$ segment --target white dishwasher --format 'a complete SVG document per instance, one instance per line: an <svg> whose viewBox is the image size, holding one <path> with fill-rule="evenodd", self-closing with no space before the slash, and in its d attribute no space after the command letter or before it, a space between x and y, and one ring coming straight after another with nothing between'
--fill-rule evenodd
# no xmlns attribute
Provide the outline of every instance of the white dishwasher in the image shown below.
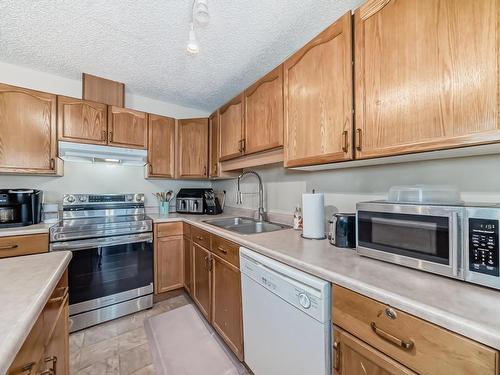
<svg viewBox="0 0 500 375"><path fill-rule="evenodd" d="M330 360L331 352L330 346L331 336L331 286L328 282L241 247L240 252L240 262L242 289L244 344L245 361L255 375L318 375L331 374Z"/></svg>

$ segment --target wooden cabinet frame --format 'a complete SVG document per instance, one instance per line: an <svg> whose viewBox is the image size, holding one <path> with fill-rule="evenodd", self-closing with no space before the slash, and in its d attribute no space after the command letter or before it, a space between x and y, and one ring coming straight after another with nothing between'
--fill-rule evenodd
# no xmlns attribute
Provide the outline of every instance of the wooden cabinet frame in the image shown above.
<svg viewBox="0 0 500 375"><path fill-rule="evenodd" d="M208 118L197 118L195 119L186 119L177 121L177 147L178 151L177 164L177 178L188 179L203 179L208 178L209 160L209 148L208 144L209 136ZM191 126L191 128L185 131L183 127Z"/></svg>
<svg viewBox="0 0 500 375"><path fill-rule="evenodd" d="M160 178L175 178L177 147L176 143L177 121L172 118L151 114L148 115L148 155L147 178L157 177Z"/></svg>
<svg viewBox="0 0 500 375"><path fill-rule="evenodd" d="M220 137L219 156L219 160L222 161L232 159L242 155L244 152L245 148L243 136L244 132L244 98L242 93L219 109L219 133ZM224 116L225 116L226 112L234 106L239 106L240 114L238 119L239 123L239 129L234 129L229 134L233 137L231 138L226 137L226 127L230 126L234 126L234 124L226 124ZM228 143L230 144L229 151L224 154L225 148ZM238 146L236 148L231 150L231 146L235 146L237 142Z"/></svg>
<svg viewBox="0 0 500 375"><path fill-rule="evenodd" d="M147 113L130 109L113 106L108 106L108 144L112 146L132 148L143 149L147 149L148 139L148 115ZM129 123L124 124L115 118L115 116L124 116L122 115L130 116L131 118ZM133 141L133 137L137 136L141 139L137 141ZM122 140L118 138L117 134L122 136ZM130 128L119 129L120 127L124 127L126 126Z"/></svg>

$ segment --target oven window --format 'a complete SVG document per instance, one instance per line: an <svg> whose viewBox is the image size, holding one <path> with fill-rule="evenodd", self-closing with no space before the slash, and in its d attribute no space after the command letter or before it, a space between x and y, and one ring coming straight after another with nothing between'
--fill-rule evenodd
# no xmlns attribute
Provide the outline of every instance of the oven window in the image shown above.
<svg viewBox="0 0 500 375"><path fill-rule="evenodd" d="M401 214L358 211L358 241L359 245L365 247L409 257L444 264L449 264L450 260L449 225L449 218L436 216Z"/></svg>
<svg viewBox="0 0 500 375"><path fill-rule="evenodd" d="M73 251L73 256L69 266L69 290L70 304L86 301L146 286L153 282L153 253L152 244L147 242L133 243Z"/></svg>

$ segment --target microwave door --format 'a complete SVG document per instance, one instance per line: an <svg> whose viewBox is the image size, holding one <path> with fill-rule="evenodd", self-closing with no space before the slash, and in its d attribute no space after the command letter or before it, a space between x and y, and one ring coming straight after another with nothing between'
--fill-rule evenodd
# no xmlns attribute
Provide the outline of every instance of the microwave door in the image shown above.
<svg viewBox="0 0 500 375"><path fill-rule="evenodd" d="M432 207L436 212L422 214L422 206L405 206L406 212L402 212L400 205L397 211L393 205L393 211L388 210L384 211L379 209L371 211L358 209L357 218L357 250L359 254L394 263L456 278L461 278L461 268L459 238L459 210L447 209L440 207Z"/></svg>

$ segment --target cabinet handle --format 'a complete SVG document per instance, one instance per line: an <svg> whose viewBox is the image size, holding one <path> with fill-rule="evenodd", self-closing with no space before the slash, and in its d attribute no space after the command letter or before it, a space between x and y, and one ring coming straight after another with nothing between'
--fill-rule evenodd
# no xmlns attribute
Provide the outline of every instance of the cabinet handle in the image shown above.
<svg viewBox="0 0 500 375"><path fill-rule="evenodd" d="M361 151L362 147L362 130L361 128L357 128L356 131L356 149L359 151Z"/></svg>
<svg viewBox="0 0 500 375"><path fill-rule="evenodd" d="M54 371L51 369L47 369L41 372L40 373L39 375L55 375L55 371Z"/></svg>
<svg viewBox="0 0 500 375"><path fill-rule="evenodd" d="M51 357L46 357L44 360L45 363L52 363L52 374L55 375L56 375L56 371L57 367L56 366L57 360L57 356L49 356Z"/></svg>
<svg viewBox="0 0 500 375"><path fill-rule="evenodd" d="M31 362L22 366L21 371L24 372L28 371L29 372L25 375L30 375L34 366L35 366L35 362Z"/></svg>
<svg viewBox="0 0 500 375"><path fill-rule="evenodd" d="M334 354L334 363L333 365L335 371L340 372L340 344L338 341L334 341L334 343L333 345L335 353Z"/></svg>
<svg viewBox="0 0 500 375"><path fill-rule="evenodd" d="M224 254L227 254L227 250L223 248L222 248L220 245L217 249Z"/></svg>
<svg viewBox="0 0 500 375"><path fill-rule="evenodd" d="M0 250L4 250L13 249L17 248L19 246L16 244L12 244L14 245L8 245L0 247Z"/></svg>
<svg viewBox="0 0 500 375"><path fill-rule="evenodd" d="M203 168L203 175L206 176L207 174L207 168L205 165Z"/></svg>
<svg viewBox="0 0 500 375"><path fill-rule="evenodd" d="M400 339L381 329L376 326L375 322L371 322L370 326L371 326L372 331L376 334L381 338L403 349L403 350L410 351L414 346L414 342L410 340L408 341L407 341Z"/></svg>
<svg viewBox="0 0 500 375"><path fill-rule="evenodd" d="M241 140L242 144L242 148L241 146L242 149L243 154L244 153L246 148L246 141L247 140L243 139Z"/></svg>
<svg viewBox="0 0 500 375"><path fill-rule="evenodd" d="M344 130L342 134L343 139L342 140L342 149L344 153L347 153L348 151L348 131L346 130Z"/></svg>
<svg viewBox="0 0 500 375"><path fill-rule="evenodd" d="M111 142L113 142L113 133L111 130L109 133L108 140Z"/></svg>
<svg viewBox="0 0 500 375"><path fill-rule="evenodd" d="M241 154L242 152L242 140L240 140L238 141L239 145L238 149Z"/></svg>
<svg viewBox="0 0 500 375"><path fill-rule="evenodd" d="M54 169L55 167L55 162L54 158L51 158L50 161L49 166L50 164L50 169Z"/></svg>
<svg viewBox="0 0 500 375"><path fill-rule="evenodd" d="M63 301L66 296L68 292L68 287L66 286L67 287L63 287L56 289L62 291L62 293L60 296L49 299L48 303L54 303L58 302Z"/></svg>
<svg viewBox="0 0 500 375"><path fill-rule="evenodd" d="M107 140L106 135L107 137L107 132L108 131L104 130L102 132L102 140L105 141Z"/></svg>
<svg viewBox="0 0 500 375"><path fill-rule="evenodd" d="M152 174L152 164L149 164L148 167L149 174Z"/></svg>

